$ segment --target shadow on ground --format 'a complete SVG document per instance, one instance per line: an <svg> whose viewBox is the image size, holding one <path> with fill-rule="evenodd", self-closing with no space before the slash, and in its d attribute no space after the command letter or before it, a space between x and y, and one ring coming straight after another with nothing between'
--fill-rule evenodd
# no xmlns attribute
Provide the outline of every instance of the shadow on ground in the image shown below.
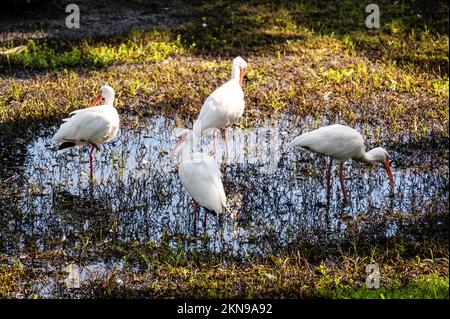
<svg viewBox="0 0 450 319"><path fill-rule="evenodd" d="M406 1L399 3L384 2L379 3L382 27L376 30L368 30L365 26L365 3L352 1L324 1L299 3L295 1L270 2L255 0L249 2L225 1L202 2L197 0L188 4L181 1L158 2L152 1L80 1L82 27L77 30L69 30L64 27L65 7L67 1L50 1L48 7L32 5L23 22L18 15L5 16L0 25L0 38L5 48L27 43L28 39L36 39L38 44L44 45L45 49L37 47L44 59L51 59L51 55L73 54L68 52L75 47L104 45L117 48L121 43L152 40L157 35L163 34L171 42L180 44L191 54L214 57L269 55L292 52L318 38L327 36L339 39L348 47L373 60L395 61L400 65L412 66L440 73L447 74L448 64L448 37L446 51L423 40L423 36L444 36L448 34L448 6L446 2ZM21 59L16 64L2 57L3 70L24 68ZM83 68L97 68L106 66L93 61L79 60ZM56 68L73 67L69 59L58 64ZM34 65L27 69L52 67L52 63ZM152 31L153 35L148 36L147 31ZM55 51L46 56L48 50Z"/></svg>

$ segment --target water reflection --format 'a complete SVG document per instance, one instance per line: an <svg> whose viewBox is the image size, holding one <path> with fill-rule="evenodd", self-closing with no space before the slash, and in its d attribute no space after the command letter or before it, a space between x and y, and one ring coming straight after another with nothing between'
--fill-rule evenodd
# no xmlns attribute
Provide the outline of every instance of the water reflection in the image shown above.
<svg viewBox="0 0 450 319"><path fill-rule="evenodd" d="M219 252L237 253L250 252L260 254L276 253L291 243L313 242L322 243L338 242L356 227L374 241L381 236L393 236L401 230L402 221L398 216L419 216L431 210L444 211L448 206L448 145L439 145L420 149L407 143L396 144L397 137L384 138L393 159L396 195L389 196L389 184L381 164L371 166L349 161L346 166L346 181L352 205L344 205L336 173L333 169L332 199L327 205L325 181L326 158L299 149L283 155L284 146L303 131L316 128L316 120L312 118L260 122L260 128L247 135L242 148L236 141L242 138L237 127L233 129L230 158L222 165L223 179L229 205L227 214L222 219L209 214L207 229L200 224L194 233L192 202L182 187L168 154L175 141L177 130L173 121L160 117L154 117L135 128L125 124L115 140L102 146L101 151L95 154L95 184L89 184L88 152L86 148L77 149L58 157L50 138L55 131L55 127L43 129L28 147L19 188L1 203L0 226L0 251L11 253L35 250L43 251L63 248L74 256L93 253L89 250L96 242L99 249L119 241L158 242L164 234L182 241L187 249L198 249ZM206 153L211 149L212 137L209 133L200 145ZM261 150L261 145L269 145L271 131L278 137L270 149ZM219 138L217 160L220 161L224 151L224 143ZM374 147L374 138L366 135L367 144ZM329 124L325 118L319 125ZM370 133L372 128L363 128Z"/></svg>

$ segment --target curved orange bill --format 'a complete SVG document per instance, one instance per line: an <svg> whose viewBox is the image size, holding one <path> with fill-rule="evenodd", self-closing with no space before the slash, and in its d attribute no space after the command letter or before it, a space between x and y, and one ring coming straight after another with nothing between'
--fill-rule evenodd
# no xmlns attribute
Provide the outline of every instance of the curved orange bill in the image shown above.
<svg viewBox="0 0 450 319"><path fill-rule="evenodd" d="M391 192L394 193L395 189L394 188L394 180L390 165L388 158L384 164L384 167L386 171L390 181Z"/></svg>
<svg viewBox="0 0 450 319"><path fill-rule="evenodd" d="M95 106L102 100L102 96L99 94L98 94L93 101L91 105L94 106Z"/></svg>
<svg viewBox="0 0 450 319"><path fill-rule="evenodd" d="M243 79L246 73L246 70L244 69L240 69L240 81L239 81L241 88L243 85Z"/></svg>

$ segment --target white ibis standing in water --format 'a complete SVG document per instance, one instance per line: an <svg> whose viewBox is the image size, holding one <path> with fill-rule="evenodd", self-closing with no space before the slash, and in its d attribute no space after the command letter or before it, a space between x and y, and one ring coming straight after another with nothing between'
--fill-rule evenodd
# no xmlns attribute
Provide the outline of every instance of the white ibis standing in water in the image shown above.
<svg viewBox="0 0 450 319"><path fill-rule="evenodd" d="M336 124L317 129L313 131L305 133L297 137L289 144L289 148L298 146L317 153L325 155L330 157L330 161L327 172L327 193L329 199L331 184L331 167L334 159L340 162L339 169L339 175L341 187L344 197L344 201L348 203L348 198L344 182L343 169L343 163L350 159L365 163L379 162L383 164L388 176L390 182L391 192L394 193L394 180L391 169L389 159L389 154L385 149L378 147L366 152L363 138L360 133L353 129L343 125Z"/></svg>
<svg viewBox="0 0 450 319"><path fill-rule="evenodd" d="M199 209L199 205L213 211L217 214L222 214L223 210L226 206L226 196L221 178L221 174L219 166L211 156L197 152L192 153L194 134L189 130L184 130L178 139L172 150L171 156L181 150L180 162L178 172L182 184L185 188L188 194L193 198L194 204L194 226L196 221L196 217ZM206 226L206 211L205 209L204 220Z"/></svg>
<svg viewBox="0 0 450 319"><path fill-rule="evenodd" d="M115 94L113 89L109 85L105 85L100 88L99 93L94 100L91 107L74 111L70 113L71 117L67 118L53 137L53 140L58 143L61 143L58 149L58 153L66 151L76 146L91 145L89 156L90 162L90 178L93 179L93 153L94 149L99 150L99 146L104 143L109 141L117 134L119 126L119 117L117 111L113 106L114 98ZM97 106L102 100L104 104Z"/></svg>
<svg viewBox="0 0 450 319"><path fill-rule="evenodd" d="M240 57L236 57L233 61L232 66L231 79L218 88L207 98L202 107L199 115L193 126L193 131L196 137L200 137L202 132L209 128L214 128L223 129L226 147L226 157L228 157L228 127L238 122L242 115L245 107L244 96L242 88L243 83L243 79L247 71L247 62ZM216 140L215 142L216 131L214 130L213 136L214 154L216 153Z"/></svg>

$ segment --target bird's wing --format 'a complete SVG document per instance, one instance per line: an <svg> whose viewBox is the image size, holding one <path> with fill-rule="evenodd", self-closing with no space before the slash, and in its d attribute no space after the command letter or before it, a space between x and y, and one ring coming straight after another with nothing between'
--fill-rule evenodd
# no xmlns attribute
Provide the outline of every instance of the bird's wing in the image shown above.
<svg viewBox="0 0 450 319"><path fill-rule="evenodd" d="M243 97L243 92L239 85L232 82L227 82L212 93L204 102L197 120L194 125L194 132L198 137L201 123L201 131L211 127L224 127L234 123L236 121L241 117L244 110L245 103Z"/></svg>
<svg viewBox="0 0 450 319"><path fill-rule="evenodd" d="M71 116L77 114L86 112L90 112L94 111L94 112L98 110L98 106L93 106L85 108L72 111L69 115Z"/></svg>
<svg viewBox="0 0 450 319"><path fill-rule="evenodd" d="M69 141L82 141L99 143L107 139L111 131L113 123L110 116L103 107L92 107L85 109L75 111L74 115L66 120L61 126L53 138L53 140L58 142Z"/></svg>
<svg viewBox="0 0 450 319"><path fill-rule="evenodd" d="M179 174L181 182L190 196L202 206L212 210L219 214L222 213L223 206L226 206L226 198L221 178L220 169L208 161L203 160L199 161L186 161L180 164Z"/></svg>
<svg viewBox="0 0 450 319"><path fill-rule="evenodd" d="M213 172L210 176L217 190L220 201L221 202L223 207L227 207L225 191L224 190L223 184L221 178L222 176L219 165L211 158L210 158L204 163L209 166L209 171Z"/></svg>
<svg viewBox="0 0 450 319"><path fill-rule="evenodd" d="M81 109L75 110L69 113L69 117L62 120L64 122L66 122L75 115L78 114L80 114L86 112L95 112L97 107L95 106L91 106L93 107L89 107Z"/></svg>
<svg viewBox="0 0 450 319"><path fill-rule="evenodd" d="M206 100L202 106L200 113L197 120L194 124L194 133L199 136L199 129L202 131L211 127L220 127L225 125L224 115L223 108L221 107L223 99L223 93L218 89L211 94Z"/></svg>
<svg viewBox="0 0 450 319"><path fill-rule="evenodd" d="M313 131L305 133L295 139L291 144L293 146L300 146L311 151L329 156L341 160L345 160L354 156L364 145L361 135L356 131L348 127L340 125L330 125L332 126L323 127Z"/></svg>

